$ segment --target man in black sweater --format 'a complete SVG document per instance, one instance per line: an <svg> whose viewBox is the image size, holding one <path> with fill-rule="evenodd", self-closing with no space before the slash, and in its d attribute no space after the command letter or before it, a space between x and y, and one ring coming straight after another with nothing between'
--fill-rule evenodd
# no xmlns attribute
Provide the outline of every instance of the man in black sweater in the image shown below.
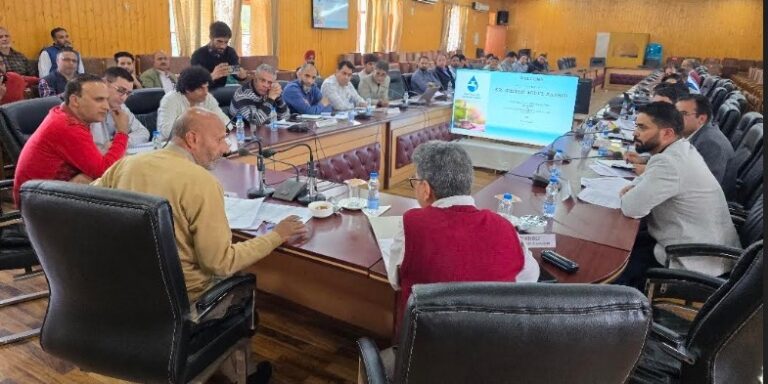
<svg viewBox="0 0 768 384"><path fill-rule="evenodd" d="M216 21L210 25L209 31L210 43L199 48L191 55L190 65L199 65L205 68L211 73L212 81L210 89L217 88L226 85L227 78L230 74L240 81L246 80L247 76L247 72L239 66L239 57L235 49L228 45L232 35L231 29L224 22Z"/></svg>

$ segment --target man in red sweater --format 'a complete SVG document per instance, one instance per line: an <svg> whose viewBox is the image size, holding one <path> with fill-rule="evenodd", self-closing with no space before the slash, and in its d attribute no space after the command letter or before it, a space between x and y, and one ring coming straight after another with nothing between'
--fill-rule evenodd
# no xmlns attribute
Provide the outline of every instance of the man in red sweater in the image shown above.
<svg viewBox="0 0 768 384"><path fill-rule="evenodd" d="M39 81L38 77L24 76L14 72L8 72L4 57L0 54L0 105L9 103L21 100L25 98L25 91L29 88L37 85Z"/></svg>
<svg viewBox="0 0 768 384"><path fill-rule="evenodd" d="M19 189L24 182L34 179L60 180L87 183L101 176L108 168L125 154L129 128L127 115L119 110L110 110L108 102L109 93L106 83L98 76L83 73L67 83L64 95L65 100L62 105L52 108L41 124L28 140L22 150L15 170L14 191L14 201L19 204ZM96 122L104 122L107 113L111 113L116 125L116 133L109 149L103 155L96 146L91 135L89 125Z"/></svg>
<svg viewBox="0 0 768 384"><path fill-rule="evenodd" d="M475 205L474 199L470 196L473 179L473 168L467 152L454 142L431 141L421 145L414 151L413 160L416 167L416 177L410 179L420 207L404 213L402 227L392 246L387 271L389 281L395 289L401 288L398 307L397 324L400 321L413 285L443 282L497 281L522 282L534 282L538 280L539 270L538 265L524 244L519 239L513 225L506 219L487 209L480 210Z"/></svg>

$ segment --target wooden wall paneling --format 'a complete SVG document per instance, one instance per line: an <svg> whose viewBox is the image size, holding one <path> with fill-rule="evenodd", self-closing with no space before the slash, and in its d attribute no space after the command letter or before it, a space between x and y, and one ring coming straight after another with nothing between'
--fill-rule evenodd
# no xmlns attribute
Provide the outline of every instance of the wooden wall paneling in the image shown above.
<svg viewBox="0 0 768 384"><path fill-rule="evenodd" d="M597 0L563 1L508 0L508 8L510 12L507 45L515 49L530 48L537 52L547 52L551 63L564 56L576 56L578 65L585 65L593 54L597 32L617 32L650 33L650 41L662 44L664 57L674 56L759 58L763 56L763 2L756 0L683 0L663 3L653 0L627 0L607 1Z"/></svg>

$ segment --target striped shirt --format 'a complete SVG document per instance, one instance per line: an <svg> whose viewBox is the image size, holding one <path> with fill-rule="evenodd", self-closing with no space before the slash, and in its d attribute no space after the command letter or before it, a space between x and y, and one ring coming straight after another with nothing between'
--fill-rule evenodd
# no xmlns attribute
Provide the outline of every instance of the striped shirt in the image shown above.
<svg viewBox="0 0 768 384"><path fill-rule="evenodd" d="M282 96L278 96L275 101L266 96L261 96L252 89L252 83L248 82L240 87L234 94L230 106L230 113L233 117L239 114L253 125L259 126L268 122L271 114L272 106L275 110L277 115L277 120L282 120L286 119L291 115L288 107L282 98Z"/></svg>

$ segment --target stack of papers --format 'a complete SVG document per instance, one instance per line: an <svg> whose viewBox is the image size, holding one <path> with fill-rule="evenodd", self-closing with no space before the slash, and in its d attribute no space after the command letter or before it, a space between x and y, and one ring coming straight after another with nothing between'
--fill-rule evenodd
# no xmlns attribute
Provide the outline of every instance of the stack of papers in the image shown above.
<svg viewBox="0 0 768 384"><path fill-rule="evenodd" d="M231 229L250 230L254 230L259 228L263 222L277 223L289 216L294 215L300 217L301 221L305 224L312 216L309 208L268 203L264 203L264 198L258 199L243 199L224 196L225 208L225 212Z"/></svg>
<svg viewBox="0 0 768 384"><path fill-rule="evenodd" d="M619 193L622 189L632 182L625 179L616 177L605 177L603 178L582 178L581 183L585 188L579 193L578 198L585 202L613 209L617 209L621 207L621 199Z"/></svg>
<svg viewBox="0 0 768 384"><path fill-rule="evenodd" d="M386 269L389 270L390 258L391 260L390 250L396 236L402 226L402 216L373 217L369 216L368 218L372 228L375 237L379 246Z"/></svg>
<svg viewBox="0 0 768 384"><path fill-rule="evenodd" d="M635 178L637 175L632 171L628 169L623 168L619 168L599 162L595 162L588 167L601 176L623 178ZM624 162L624 160L617 160L621 162Z"/></svg>

